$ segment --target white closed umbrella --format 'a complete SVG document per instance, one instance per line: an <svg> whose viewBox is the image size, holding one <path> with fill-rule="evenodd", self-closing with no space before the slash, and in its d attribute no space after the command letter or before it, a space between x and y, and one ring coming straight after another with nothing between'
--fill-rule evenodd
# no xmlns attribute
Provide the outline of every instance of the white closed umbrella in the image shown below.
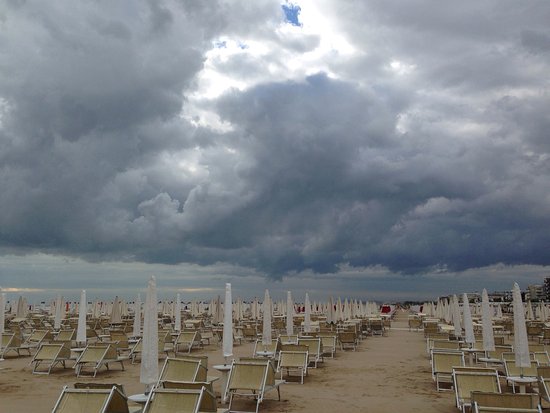
<svg viewBox="0 0 550 413"><path fill-rule="evenodd" d="M305 300L305 307L304 328L304 332L306 333L310 333L311 331L311 309L309 297L308 293L306 291Z"/></svg>
<svg viewBox="0 0 550 413"><path fill-rule="evenodd" d="M487 290L483 288L482 295L482 326L483 348L484 351L494 351L495 349L494 336L492 322L492 310L490 306Z"/></svg>
<svg viewBox="0 0 550 413"><path fill-rule="evenodd" d="M144 314L143 336L142 341L142 356L140 374L140 382L146 385L146 393L148 393L153 385L157 382L159 373L158 362L158 320L157 297L156 279L153 275L148 283L145 303Z"/></svg>
<svg viewBox="0 0 550 413"><path fill-rule="evenodd" d="M332 295L329 299L327 311L326 317L327 315L327 322L328 324L332 324L335 323L334 305Z"/></svg>
<svg viewBox="0 0 550 413"><path fill-rule="evenodd" d="M262 342L263 345L270 345L272 340L271 327L271 306L269 292L266 288L265 292L263 306L263 319Z"/></svg>
<svg viewBox="0 0 550 413"><path fill-rule="evenodd" d="M227 364L227 359L233 356L233 328L232 305L232 297L231 284L226 282L225 291L224 311L223 340L222 344L223 350L223 355L225 360L225 364Z"/></svg>
<svg viewBox="0 0 550 413"><path fill-rule="evenodd" d="M61 326L62 313L63 309L63 299L59 293L58 295L55 310L54 324L54 328L55 330L59 330Z"/></svg>
<svg viewBox="0 0 550 413"><path fill-rule="evenodd" d="M461 319L459 306L458 301L457 295L453 295L453 304L452 302L453 310L453 315L454 335L457 337L461 337L462 335Z"/></svg>
<svg viewBox="0 0 550 413"><path fill-rule="evenodd" d="M287 291L286 317L286 331L287 335L292 335L293 333L293 325L294 307L292 298L291 291Z"/></svg>
<svg viewBox="0 0 550 413"><path fill-rule="evenodd" d="M1 339L3 332L4 334L5 313L5 295L2 291L2 288L0 286L0 337ZM2 348L2 341L0 338L0 360L4 360L3 357L3 352L1 352Z"/></svg>
<svg viewBox="0 0 550 413"><path fill-rule="evenodd" d="M81 294L79 308L79 314L78 318L77 331L76 342L80 343L79 345L85 345L86 341L86 324L87 306L86 291L82 289Z"/></svg>
<svg viewBox="0 0 550 413"><path fill-rule="evenodd" d="M141 336L141 296L139 293L134 304L134 311L133 330L133 334L132 332L133 337L137 337Z"/></svg>
<svg viewBox="0 0 550 413"><path fill-rule="evenodd" d="M473 329L473 325L470 307L468 298L466 292L463 295L463 314L464 322L465 338L465 342L472 347L475 342L475 337Z"/></svg>
<svg viewBox="0 0 550 413"><path fill-rule="evenodd" d="M524 308L518 283L514 283L513 290L512 289L513 297L514 337L514 344L515 362L516 366L521 368L530 367L531 365L525 319Z"/></svg>
<svg viewBox="0 0 550 413"><path fill-rule="evenodd" d="M115 297L112 308L110 318L110 323L113 324L119 324L122 322L121 309L121 304L118 296L115 296Z"/></svg>
<svg viewBox="0 0 550 413"><path fill-rule="evenodd" d="M175 321L174 330L178 332L181 330L181 298L179 293L178 292L176 296L175 309Z"/></svg>

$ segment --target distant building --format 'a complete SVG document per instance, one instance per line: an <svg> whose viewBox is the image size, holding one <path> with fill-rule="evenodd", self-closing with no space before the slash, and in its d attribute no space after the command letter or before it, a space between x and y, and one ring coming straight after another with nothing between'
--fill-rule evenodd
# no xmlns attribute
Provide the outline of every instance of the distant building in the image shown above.
<svg viewBox="0 0 550 413"><path fill-rule="evenodd" d="M544 300L546 301L550 301L550 277L546 277L544 280L543 289L544 287Z"/></svg>
<svg viewBox="0 0 550 413"><path fill-rule="evenodd" d="M543 285L528 285L527 289L525 293L525 300L529 300L533 302L544 301L546 298L545 290L545 286Z"/></svg>

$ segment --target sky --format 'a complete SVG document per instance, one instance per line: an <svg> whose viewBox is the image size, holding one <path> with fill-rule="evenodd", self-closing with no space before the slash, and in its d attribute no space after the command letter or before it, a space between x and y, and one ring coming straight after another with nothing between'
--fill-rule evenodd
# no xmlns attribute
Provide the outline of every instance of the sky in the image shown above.
<svg viewBox="0 0 550 413"><path fill-rule="evenodd" d="M75 299L84 287L90 296L133 295L146 288L148 277L156 274L161 295L207 298L223 293L225 282L232 282L235 297L261 296L267 287L276 297L289 290L320 300L332 295L378 300L427 299L450 293L511 289L515 280L524 288L550 275L550 25L550 4L546 1L461 1L302 0L294 3L268 0L43 1L5 0L0 5L0 284L10 296L53 297L59 292Z"/></svg>

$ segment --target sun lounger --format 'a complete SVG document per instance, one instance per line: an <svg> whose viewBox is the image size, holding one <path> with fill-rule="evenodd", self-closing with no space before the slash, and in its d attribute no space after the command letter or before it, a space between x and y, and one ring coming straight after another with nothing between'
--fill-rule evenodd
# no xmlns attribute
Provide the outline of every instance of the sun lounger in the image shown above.
<svg viewBox="0 0 550 413"><path fill-rule="evenodd" d="M270 344L264 345L261 340L256 340L254 347L253 354L255 356L263 354L271 353L271 358L276 358L280 350L281 344L278 338L272 340Z"/></svg>
<svg viewBox="0 0 550 413"><path fill-rule="evenodd" d="M242 337L247 341L256 341L258 336L255 328L251 328L245 327L246 328L242 328Z"/></svg>
<svg viewBox="0 0 550 413"><path fill-rule="evenodd" d="M452 377L453 367L461 367L465 365L464 354L461 352L451 352L433 351L431 363L432 367L432 376L436 383L436 387L437 391L441 391L440 383L444 382L449 383L452 385L453 381Z"/></svg>
<svg viewBox="0 0 550 413"><path fill-rule="evenodd" d="M297 340L299 345L304 345L308 346L309 363L313 364L313 368L317 368L318 362L324 362L323 355L322 343L320 338L305 338L301 337Z"/></svg>
<svg viewBox="0 0 550 413"><path fill-rule="evenodd" d="M49 374L55 365L60 364L66 369L66 361L70 359L72 353L66 343L42 343L31 362L33 366L32 374ZM46 364L47 370L39 370L39 366Z"/></svg>
<svg viewBox="0 0 550 413"><path fill-rule="evenodd" d="M279 353L278 364L278 370L281 374L281 381L283 378L283 372L286 370L288 376L290 376L291 371L297 371L300 375L300 383L303 384L304 376L307 376L308 358L308 346L300 346L304 348L300 351L282 351Z"/></svg>
<svg viewBox="0 0 550 413"><path fill-rule="evenodd" d="M275 372L270 361L267 360L262 363L237 362L233 361L231 370L229 374L227 388L227 393L229 397L229 410L233 412L232 407L236 396L253 397L256 401L256 407L255 412L258 413L259 407L267 393L272 390L277 390L278 394L278 399L280 402L280 385L285 381L275 380Z"/></svg>
<svg viewBox="0 0 550 413"><path fill-rule="evenodd" d="M136 360L140 357L141 357L142 347L142 339L140 338L132 347L128 355L128 357L131 361L132 364L135 364ZM158 350L159 354L164 353L168 356L168 350L164 350L165 341L164 337L159 337L158 342Z"/></svg>
<svg viewBox="0 0 550 413"><path fill-rule="evenodd" d="M501 392L500 384L497 371L495 369L487 368L453 368L453 382L455 393L456 406L464 413L466 412L466 408L471 406L471 392L475 391L499 393Z"/></svg>
<svg viewBox="0 0 550 413"><path fill-rule="evenodd" d="M218 413L227 412L225 408L217 409L216 400L214 395L204 387L199 390L178 389L166 388L156 388L151 392L142 413L205 413L214 412Z"/></svg>
<svg viewBox="0 0 550 413"><path fill-rule="evenodd" d="M504 359L504 365L505 373L507 382L511 384L514 392L515 392L515 385L514 378L521 377L519 376L537 378L537 370L538 364L535 360L531 360L531 366L522 368L516 366L515 360L508 360Z"/></svg>
<svg viewBox="0 0 550 413"><path fill-rule="evenodd" d="M472 392L471 396L472 406L472 412L477 413L502 412L527 413L542 413L541 405L539 403L539 399L537 394L490 393L480 392Z"/></svg>
<svg viewBox="0 0 550 413"><path fill-rule="evenodd" d="M75 329L71 329L69 330L60 330L54 338L55 342L69 342L69 343L76 339L76 333Z"/></svg>
<svg viewBox="0 0 550 413"><path fill-rule="evenodd" d="M47 330L34 330L29 337L26 338L24 342L19 346L20 350L24 350L31 354L31 349L38 349L41 343L52 339L52 335L51 331Z"/></svg>
<svg viewBox="0 0 550 413"><path fill-rule="evenodd" d="M338 334L338 339L340 343L341 348L343 351L346 347L349 348L351 347L354 351L356 350L357 340L357 336L355 332L349 331L344 331L339 333Z"/></svg>
<svg viewBox="0 0 550 413"><path fill-rule="evenodd" d="M115 386L109 389L73 389L66 386L62 390L61 394L54 407L51 413L129 413L126 396L121 393L119 389Z"/></svg>
<svg viewBox="0 0 550 413"><path fill-rule="evenodd" d="M160 373L158 383L159 384L163 381L181 381L186 382L207 381L207 369L202 364L200 360L194 360L174 358L167 358Z"/></svg>
<svg viewBox="0 0 550 413"><path fill-rule="evenodd" d="M334 358L334 355L336 351L337 339L337 337L335 333L321 333L320 332L319 337L321 340L322 347L323 351L323 356L326 355L330 355L331 358Z"/></svg>
<svg viewBox="0 0 550 413"><path fill-rule="evenodd" d="M174 352L176 356L178 352L186 351L184 352L190 353L193 347L202 347L201 334L197 331L182 331L178 336L174 344Z"/></svg>
<svg viewBox="0 0 550 413"><path fill-rule="evenodd" d="M123 361L127 359L126 357L118 357L115 346L109 344L109 345L88 345L78 358L75 364L75 368L77 376L79 378L85 368L90 367L93 369L93 377L95 377L99 369L104 365L109 371L109 363L120 363L122 370L124 370L124 366Z"/></svg>
<svg viewBox="0 0 550 413"><path fill-rule="evenodd" d="M0 358L3 358L5 354L11 351L15 352L20 355L21 338L15 333L2 333L2 341L0 349Z"/></svg>

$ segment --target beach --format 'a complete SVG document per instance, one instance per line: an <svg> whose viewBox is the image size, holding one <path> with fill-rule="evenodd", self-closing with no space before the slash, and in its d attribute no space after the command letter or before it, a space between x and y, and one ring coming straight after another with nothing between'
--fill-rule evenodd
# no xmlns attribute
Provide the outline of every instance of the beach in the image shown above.
<svg viewBox="0 0 550 413"><path fill-rule="evenodd" d="M310 369L303 385L293 382L281 386L281 401L276 400L276 392L269 393L260 407L260 412L331 412L336 411L381 413L390 411L413 412L456 412L453 392L437 392L431 377L423 332L408 331L407 313L398 310L386 337L371 336L361 341L356 351L338 349L334 359L328 358L315 369ZM64 385L72 386L76 382L118 383L123 385L127 395L142 393L145 387L139 383L140 365L124 362L125 372L118 364L112 366L110 372L103 368L95 378L85 377L77 378L72 368L63 369L57 368L49 375L36 375L31 373L32 369L29 364L32 358L28 356L14 357L10 355L0 365L0 392L1 396L0 413L21 412L45 413L51 411ZM221 348L214 342L201 350L193 350L192 355L208 355L208 376L221 375L211 366L223 363ZM253 352L253 343L244 343L234 347L235 357L250 357ZM254 410L254 403L239 403L238 409ZM214 389L217 393L220 387L219 380L214 383Z"/></svg>

